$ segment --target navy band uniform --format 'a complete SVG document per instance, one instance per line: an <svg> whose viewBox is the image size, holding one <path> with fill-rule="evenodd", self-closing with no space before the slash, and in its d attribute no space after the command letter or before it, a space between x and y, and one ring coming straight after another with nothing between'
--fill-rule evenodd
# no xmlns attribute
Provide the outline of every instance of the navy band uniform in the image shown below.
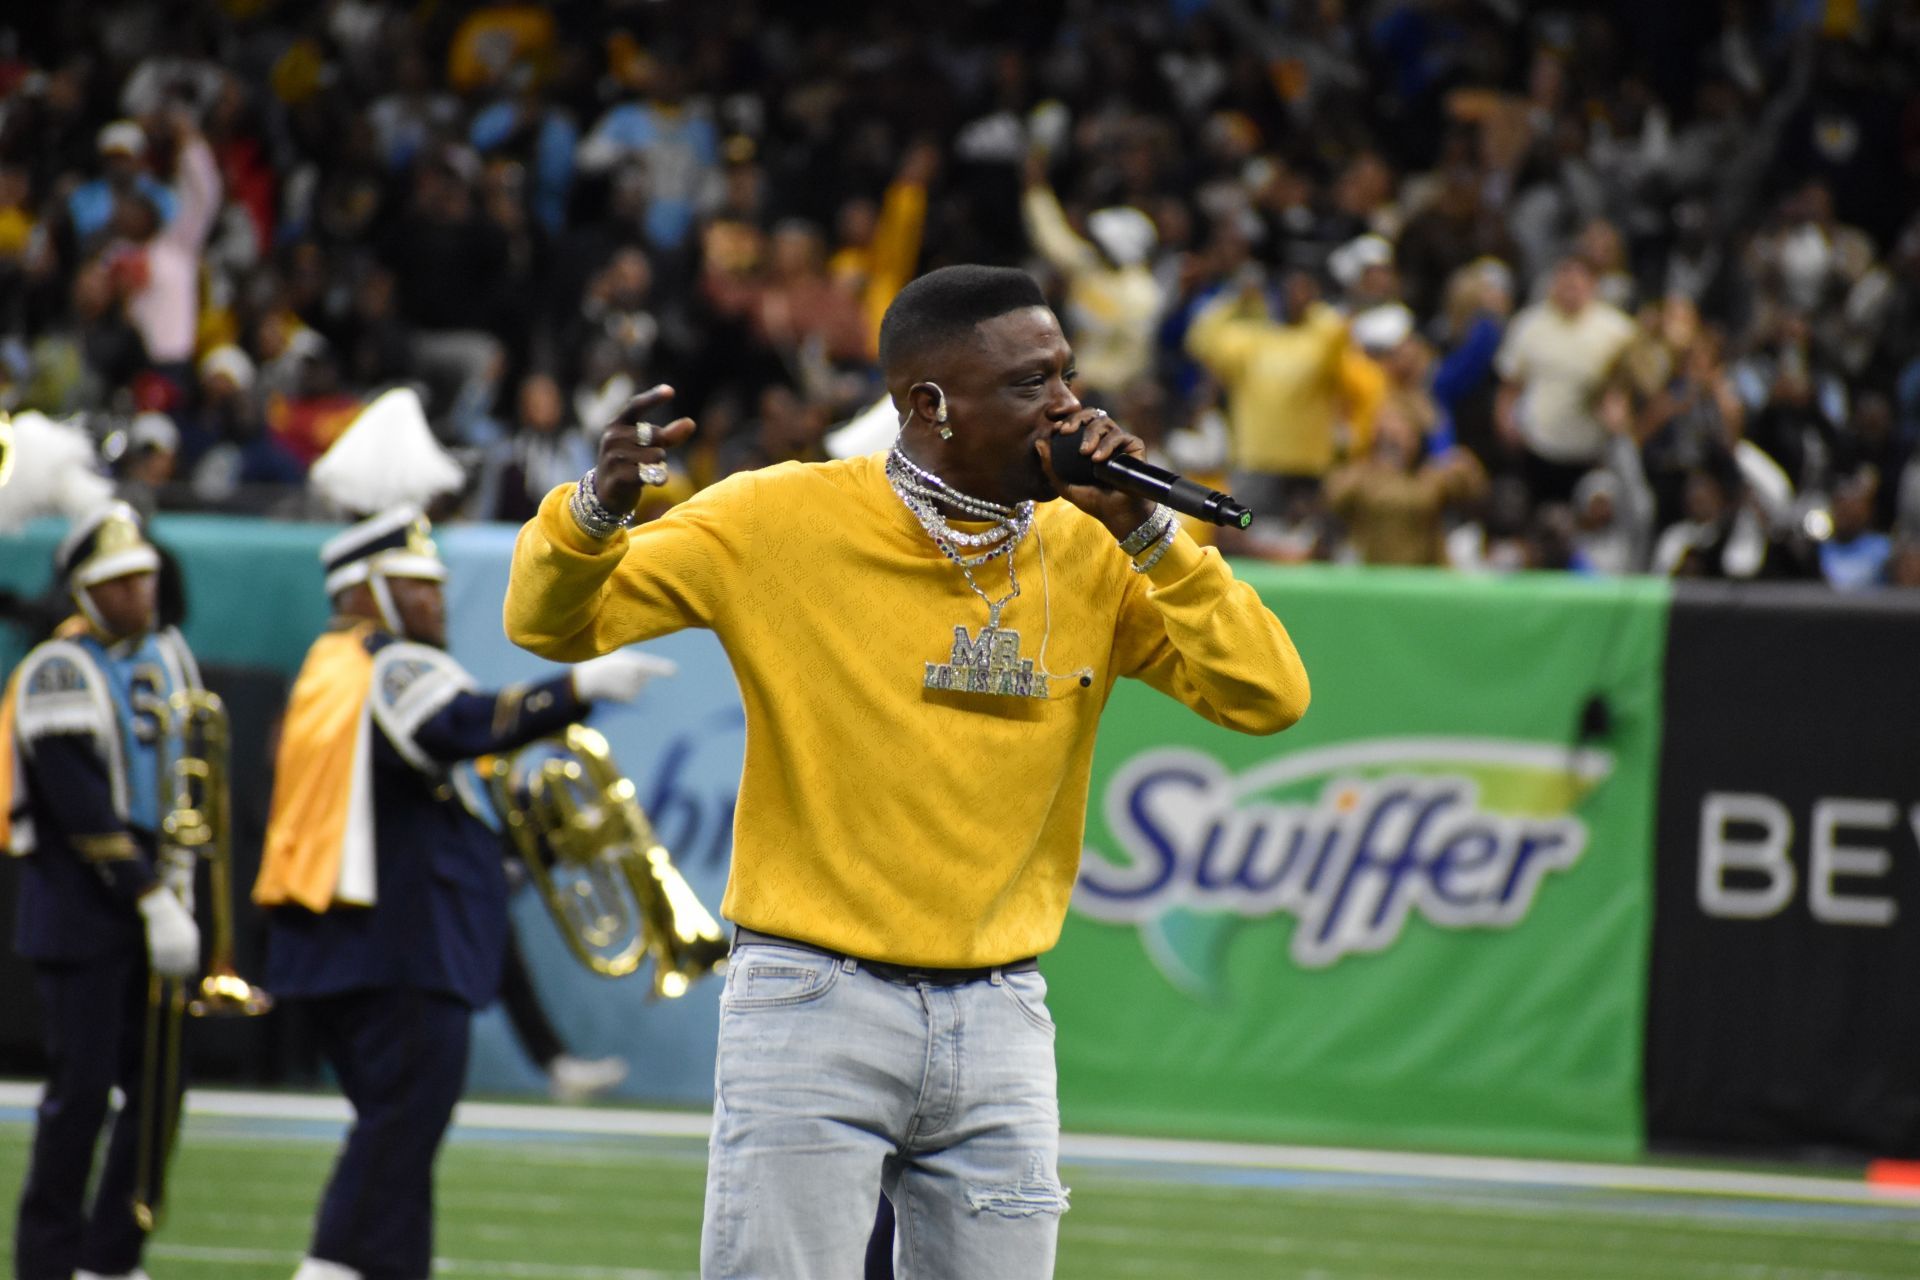
<svg viewBox="0 0 1920 1280"><path fill-rule="evenodd" d="M482 692L454 659L437 646L407 639L393 579L440 581L446 576L417 512L396 511L357 524L325 548L329 591L336 597L365 582L375 617L345 618L317 641L293 690L282 738L265 859L254 899L269 907L268 989L303 1006L357 1116L326 1189L302 1277L424 1280L432 1267L432 1165L465 1081L471 1014L497 995L509 927L500 838L476 816L471 775L459 762L520 747L586 715L570 676L496 693ZM302 849L310 831L302 812L339 813L350 814L334 849ZM346 698L356 710L344 726L319 727L321 717Z"/></svg>
<svg viewBox="0 0 1920 1280"><path fill-rule="evenodd" d="M14 733L6 751L13 801L9 851L20 857L21 883L14 939L17 952L32 964L45 1017L49 1066L16 1226L13 1264L18 1280L71 1280L76 1271L107 1276L137 1274L146 1238L132 1214L141 1092L138 1086L149 975L148 941L138 903L148 894L190 893L191 866L167 868L156 858L158 706L175 691L199 686L198 670L182 638L171 629L116 636L92 601L88 590L114 580L158 571L159 559L126 504L112 504L71 530L56 555L56 570L72 592L79 615L28 654L12 686ZM116 1085L126 1100L114 1119L91 1204L85 1198L98 1140Z"/></svg>

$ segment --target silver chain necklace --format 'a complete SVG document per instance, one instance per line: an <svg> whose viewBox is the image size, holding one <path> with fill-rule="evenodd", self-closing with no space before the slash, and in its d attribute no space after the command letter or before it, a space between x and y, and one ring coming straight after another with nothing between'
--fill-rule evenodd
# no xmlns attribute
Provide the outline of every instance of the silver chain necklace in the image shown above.
<svg viewBox="0 0 1920 1280"><path fill-rule="evenodd" d="M1034 504L1028 501L1014 508L972 497L953 488L933 473L920 467L897 449L889 457L887 471L889 482L932 539L963 567L977 566L1000 554L1007 554L1025 535L1031 525ZM991 527L976 534L953 529L938 506L943 502L969 516L993 522ZM988 547L996 550L971 558L954 554L956 549Z"/></svg>
<svg viewBox="0 0 1920 1280"><path fill-rule="evenodd" d="M1034 662L1019 655L1019 631L999 625L1004 607L1020 594L1013 553L1033 526L1034 502L1025 501L1012 508L964 494L914 462L896 445L887 458L886 473L890 486L945 557L959 568L972 592L988 607L990 617L976 638L962 625L955 625L951 657L947 663L926 662L923 688L1044 699L1048 696L1046 679L1034 671ZM971 570L1003 556L1008 558L1010 590L994 600L980 586ZM952 529L939 507L941 502L968 515L995 522L992 527L976 534ZM984 548L975 554L967 555L966 548Z"/></svg>

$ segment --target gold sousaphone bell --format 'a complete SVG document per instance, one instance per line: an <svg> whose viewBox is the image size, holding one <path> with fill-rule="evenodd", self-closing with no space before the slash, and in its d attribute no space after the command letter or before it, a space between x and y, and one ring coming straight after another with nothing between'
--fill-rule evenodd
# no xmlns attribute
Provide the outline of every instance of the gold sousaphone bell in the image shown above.
<svg viewBox="0 0 1920 1280"><path fill-rule="evenodd" d="M684 994L698 977L724 969L727 945L723 931L673 864L639 803L633 782L621 774L603 735L586 726L572 725L563 734L484 762L480 767L509 840L537 886L570 950L590 971L609 978L632 974L648 956L653 960L652 992L670 999Z"/></svg>

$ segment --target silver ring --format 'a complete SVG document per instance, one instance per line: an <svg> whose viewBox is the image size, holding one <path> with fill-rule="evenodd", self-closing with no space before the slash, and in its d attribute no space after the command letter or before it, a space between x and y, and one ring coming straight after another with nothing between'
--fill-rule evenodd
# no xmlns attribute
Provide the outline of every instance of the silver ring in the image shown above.
<svg viewBox="0 0 1920 1280"><path fill-rule="evenodd" d="M644 447L652 445L655 436L655 429L653 425L642 421L635 427L635 440L638 445Z"/></svg>
<svg viewBox="0 0 1920 1280"><path fill-rule="evenodd" d="M668 482L669 474L667 466L663 463L645 463L638 466L638 476L643 484L658 487L663 486Z"/></svg>

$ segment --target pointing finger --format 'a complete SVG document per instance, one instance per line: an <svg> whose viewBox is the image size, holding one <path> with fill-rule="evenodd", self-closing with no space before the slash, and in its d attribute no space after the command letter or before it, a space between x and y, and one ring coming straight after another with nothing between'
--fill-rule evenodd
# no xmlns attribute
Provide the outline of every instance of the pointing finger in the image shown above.
<svg viewBox="0 0 1920 1280"><path fill-rule="evenodd" d="M679 445L694 433L695 425L693 418L682 417L654 430L653 437L654 443L665 446Z"/></svg>
<svg viewBox="0 0 1920 1280"><path fill-rule="evenodd" d="M640 422L650 410L669 401L674 396L674 388L665 384L661 384L634 396L621 410L610 425L634 425Z"/></svg>

